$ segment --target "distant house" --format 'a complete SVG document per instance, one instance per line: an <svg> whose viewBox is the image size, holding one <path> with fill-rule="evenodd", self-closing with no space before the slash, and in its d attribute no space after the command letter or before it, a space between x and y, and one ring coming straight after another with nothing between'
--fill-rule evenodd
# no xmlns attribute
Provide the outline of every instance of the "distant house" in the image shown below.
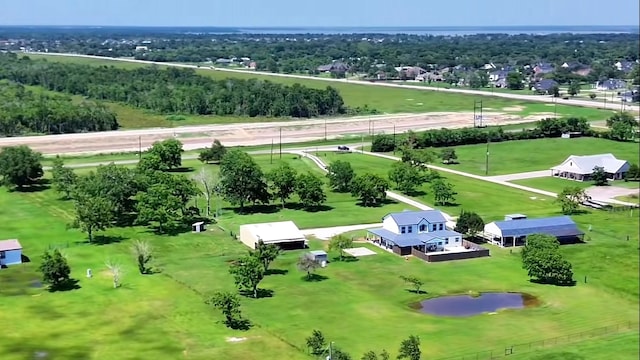
<svg viewBox="0 0 640 360"><path fill-rule="evenodd" d="M538 63L533 69L535 75L537 76L546 74L551 73L556 70L555 69L555 68L552 64L548 63Z"/></svg>
<svg viewBox="0 0 640 360"><path fill-rule="evenodd" d="M576 75L583 76L587 76L592 72L592 68L588 66L586 66L572 70L572 73Z"/></svg>
<svg viewBox="0 0 640 360"><path fill-rule="evenodd" d="M614 64L614 66L618 71L622 71L624 73L628 73L632 71L634 67L637 63L636 62L628 61L619 61Z"/></svg>
<svg viewBox="0 0 640 360"><path fill-rule="evenodd" d="M631 90L633 91L625 91L620 93L618 97L622 102L639 102L640 100L640 91L636 90Z"/></svg>
<svg viewBox="0 0 640 360"><path fill-rule="evenodd" d="M558 86L558 84L555 80L547 79L543 79L536 82L535 82L531 89L531 90L541 94L551 94L553 89Z"/></svg>
<svg viewBox="0 0 640 360"><path fill-rule="evenodd" d="M501 79L505 79L508 77L509 71L510 70L498 70L489 73L489 81L492 82L496 82L500 80Z"/></svg>
<svg viewBox="0 0 640 360"><path fill-rule="evenodd" d="M602 81L598 81L594 87L598 90L607 91L611 91L621 89L623 89L627 87L627 82L623 80L617 79L610 79Z"/></svg>
<svg viewBox="0 0 640 360"><path fill-rule="evenodd" d="M400 67L395 68L401 78L414 79L418 80L417 77L419 76L428 73L426 72L428 71L423 68L416 66L404 66Z"/></svg>
<svg viewBox="0 0 640 360"><path fill-rule="evenodd" d="M502 247L513 247L526 245L527 237L536 234L541 234L550 235L556 237L560 243L571 243L581 239L584 233L580 231L574 221L569 216L563 216L543 218L529 219L524 215L518 214L504 216L506 220L492 222L485 225L483 235L489 242Z"/></svg>
<svg viewBox="0 0 640 360"><path fill-rule="evenodd" d="M4 240L0 241L0 268L8 266L22 263L22 247L18 240L14 239Z"/></svg>
<svg viewBox="0 0 640 360"><path fill-rule="evenodd" d="M234 62L230 59L224 58L220 58L215 61L216 64L225 66L233 63Z"/></svg>
<svg viewBox="0 0 640 360"><path fill-rule="evenodd" d="M613 154L598 154L600 155L578 156L572 155L559 165L551 168L552 176L579 181L583 181L590 180L595 167L602 167L607 174L607 178L614 180L623 179L629 169L630 165L627 161L618 159Z"/></svg>
<svg viewBox="0 0 640 360"><path fill-rule="evenodd" d="M432 81L430 82L442 82L444 79L443 75L438 72L428 72L417 75L414 80L426 82Z"/></svg>
<svg viewBox="0 0 640 360"><path fill-rule="evenodd" d="M144 51L148 51L148 46L136 46L135 51L137 52Z"/></svg>
<svg viewBox="0 0 640 360"><path fill-rule="evenodd" d="M349 67L344 63L340 61L335 61L330 64L318 66L317 71L321 72L330 73L342 74L346 73L349 69Z"/></svg>

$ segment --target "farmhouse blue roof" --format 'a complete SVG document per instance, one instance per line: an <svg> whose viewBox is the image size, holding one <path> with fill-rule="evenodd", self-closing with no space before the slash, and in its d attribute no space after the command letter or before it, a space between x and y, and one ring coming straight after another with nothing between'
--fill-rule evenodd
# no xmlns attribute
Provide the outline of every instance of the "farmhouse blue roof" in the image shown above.
<svg viewBox="0 0 640 360"><path fill-rule="evenodd" d="M503 221L496 221L495 224L501 231L503 236L522 236L534 234L545 234L558 237L583 235L584 233L578 229L574 221L569 216L558 216L560 217L555 217L532 219L513 220Z"/></svg>
<svg viewBox="0 0 640 360"><path fill-rule="evenodd" d="M383 228L379 228L375 229L368 229L369 232L395 244L400 247L409 247L422 245L438 239L442 239L454 236L463 236L460 233L449 230L442 230L433 232L415 233L396 234Z"/></svg>
<svg viewBox="0 0 640 360"><path fill-rule="evenodd" d="M426 210L422 211L408 211L388 214L384 218L388 216L392 217L395 222L400 226L409 225L416 225L423 219L430 223L437 223L446 222L446 218L444 216L440 211L436 210Z"/></svg>

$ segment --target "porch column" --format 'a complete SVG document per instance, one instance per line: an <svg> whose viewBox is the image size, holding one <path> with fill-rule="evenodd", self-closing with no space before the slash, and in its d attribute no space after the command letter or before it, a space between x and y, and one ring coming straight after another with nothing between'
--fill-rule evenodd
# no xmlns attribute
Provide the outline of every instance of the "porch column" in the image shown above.
<svg viewBox="0 0 640 360"><path fill-rule="evenodd" d="M502 235L500 239L501 239L501 247L504 247L504 238Z"/></svg>
<svg viewBox="0 0 640 360"><path fill-rule="evenodd" d="M511 247L515 247L516 243L516 238L514 235L513 240L513 246Z"/></svg>

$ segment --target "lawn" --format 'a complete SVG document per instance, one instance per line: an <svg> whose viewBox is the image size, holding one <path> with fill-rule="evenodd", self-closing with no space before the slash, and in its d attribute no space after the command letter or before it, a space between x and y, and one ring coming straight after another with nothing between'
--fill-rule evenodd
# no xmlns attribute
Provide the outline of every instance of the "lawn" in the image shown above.
<svg viewBox="0 0 640 360"><path fill-rule="evenodd" d="M242 300L243 313L254 325L250 331L233 331L225 328L218 313L203 303L203 298L216 291L233 289L233 282L227 272L228 262L247 251L246 247L211 226L207 233L158 236L142 228L115 228L102 233L112 242L102 245L82 243L86 236L65 226L71 221L71 203L59 200L51 190L27 193L8 192L0 188L0 201L12 207L0 207L0 238L19 238L32 262L0 271L0 322L11 325L11 331L0 338L0 358L9 360L31 358L35 352L44 351L54 358L132 359L137 358L174 359L180 357L192 359L311 359L303 353L305 339L313 329L321 329L328 340L358 358L366 351L387 349L395 358L400 341L412 334L421 336L424 358L436 358L467 354L571 334L638 319L638 218L629 214L592 211L574 217L582 228L593 225L586 244L562 247L562 251L573 264L577 285L573 287L546 286L529 282L516 253L490 246L492 257L445 263L427 264L415 259L408 260L372 247L378 254L352 262L332 262L318 273L327 278L319 282L305 282L294 264L301 251L286 252L272 266L277 274L267 276L259 287L272 291L272 297ZM529 293L540 300L541 306L466 318L446 318L424 315L413 310L411 305L427 297L463 293L468 291L513 291ZM39 256L47 246L60 246L68 259L81 288L65 292L50 293L34 286ZM154 263L159 273L145 276L138 275L128 247L135 238L151 241L156 251ZM529 214L533 204L545 204L547 213L554 214L557 207L545 201L525 203L521 200L498 194L504 201L494 200L495 214L503 214L512 200L520 211ZM122 288L113 289L104 269L107 258L121 262L125 268ZM637 357L637 337L615 335L616 354L626 358ZM425 281L426 295L411 294L399 278L400 274L419 277ZM477 205L495 195L476 182L468 182L469 192L478 191ZM548 354L583 351L573 345L548 349ZM357 171L376 165L375 171L384 171L382 163L363 161L364 165L353 163ZM308 166L300 159L285 159L301 170ZM378 210L366 210L369 222L378 221ZM266 169L271 166L269 157L255 158ZM322 222L332 218L339 204L324 216ZM89 279L84 276L86 268L93 269L94 277ZM355 161L365 155L342 155ZM312 248L323 248L323 243L311 241ZM238 342L228 342L229 337L247 338Z"/></svg>
<svg viewBox="0 0 640 360"><path fill-rule="evenodd" d="M474 100L483 100L483 107L524 116L536 113L553 113L553 108L541 103L508 99L486 96L480 96L413 89L406 89L327 81L315 79L301 79L257 74L250 72L228 72L201 68L196 70L197 73L217 79L235 78L242 79L256 78L289 85L299 83L312 88L323 88L331 86L337 89L343 97L346 105L353 108L367 106L383 113L413 113L426 112L459 111L472 112ZM69 62L94 65L98 66L109 65L124 67L129 69L149 65L118 61L58 56L39 54L28 54L34 58L45 58L49 61ZM612 112L589 108L584 108L558 105L557 110L558 114L566 115L583 116L591 120L602 120L608 118Z"/></svg>
<svg viewBox="0 0 640 360"><path fill-rule="evenodd" d="M535 178L510 181L512 183L549 191L557 193L561 192L565 187L578 187L584 189L594 186L592 181L581 182L579 181L575 181L554 177L545 177L541 178ZM609 184L611 186L631 188L638 188L638 182L610 181Z"/></svg>
<svg viewBox="0 0 640 360"><path fill-rule="evenodd" d="M620 159L624 159L632 163L637 163L640 153L637 142L618 142L605 139L584 137L571 139L552 138L489 143L489 175L501 175L515 173L550 169L552 167L561 163L570 155L590 155L606 153L611 153ZM449 166L453 169L485 176L487 144L454 146L459 164ZM441 149L435 149L436 153Z"/></svg>
<svg viewBox="0 0 640 360"><path fill-rule="evenodd" d="M503 218L505 214L525 212L529 216L540 216L558 212L560 208L552 204L555 199L537 194L530 193L488 182L471 179L462 176L441 172L439 173L452 184L457 193L455 205L440 206L436 207L453 216L457 216L462 209L476 212L487 221L498 220ZM335 152L319 152L319 156L328 164L337 159L350 162L356 173L374 173L386 178L393 161L373 156L360 154L356 152L349 154L342 154ZM417 200L434 207L433 194L427 183L417 189L415 193L410 195Z"/></svg>

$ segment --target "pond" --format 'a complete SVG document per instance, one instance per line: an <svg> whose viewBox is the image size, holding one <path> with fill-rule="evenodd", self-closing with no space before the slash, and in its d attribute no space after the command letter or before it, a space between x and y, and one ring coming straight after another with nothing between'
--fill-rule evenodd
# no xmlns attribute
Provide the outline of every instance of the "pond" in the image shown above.
<svg viewBox="0 0 640 360"><path fill-rule="evenodd" d="M519 309L536 304L536 299L531 295L519 293L482 293L478 296L462 295L440 297L427 300L421 302L419 307L421 312L433 315L442 316L450 316L459 317L470 316L490 312L495 312L500 309Z"/></svg>

